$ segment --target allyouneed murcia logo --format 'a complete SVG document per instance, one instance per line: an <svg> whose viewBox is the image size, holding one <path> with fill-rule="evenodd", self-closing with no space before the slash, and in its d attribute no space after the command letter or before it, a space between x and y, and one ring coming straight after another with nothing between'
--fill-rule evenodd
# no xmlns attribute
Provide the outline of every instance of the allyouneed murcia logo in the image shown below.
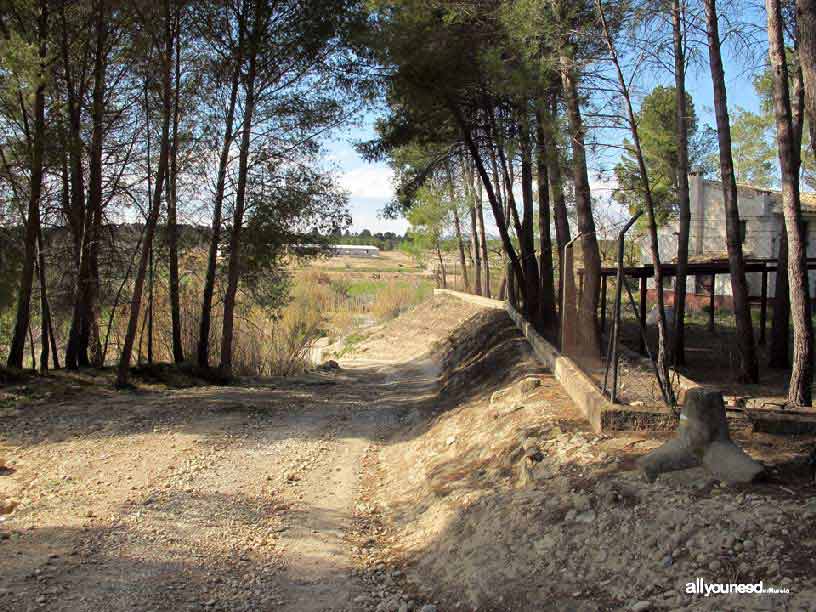
<svg viewBox="0 0 816 612"><path fill-rule="evenodd" d="M715 594L787 594L791 591L787 588L764 587L763 581L756 583L708 583L702 578L697 578L694 582L686 583L685 591L687 594L702 595L706 597Z"/></svg>

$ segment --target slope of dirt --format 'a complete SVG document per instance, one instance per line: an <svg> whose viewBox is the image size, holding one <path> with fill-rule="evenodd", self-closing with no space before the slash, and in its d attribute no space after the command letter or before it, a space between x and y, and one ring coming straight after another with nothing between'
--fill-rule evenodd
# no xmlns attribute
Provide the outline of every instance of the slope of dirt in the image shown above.
<svg viewBox="0 0 816 612"><path fill-rule="evenodd" d="M813 522L816 514L813 486L800 481L795 490L770 483L737 489L718 485L699 470L682 472L647 485L633 468L633 458L660 444L643 433L596 436L588 429L551 375L538 368L527 346L504 312L491 310L470 319L436 348L442 368L438 398L423 404L413 423L388 443L368 453L367 460L378 477L363 491L368 503L358 519L377 525L379 548L362 555L370 567L397 568L407 590L438 599L439 610L465 610L770 609L812 610L816 599ZM697 596L685 594L685 585L700 577L712 582L758 582L791 590L790 594Z"/></svg>
<svg viewBox="0 0 816 612"><path fill-rule="evenodd" d="M5 389L0 409L0 611L85 611L278 610L303 611L375 609L386 596L379 575L360 570L353 544L366 536L354 518L367 450L400 427L400 419L434 390L437 368L422 352L477 310L449 300L432 300L378 330L390 341L371 345L375 360L343 360L341 369L286 379L248 379L229 387L199 386L171 390L155 383L133 392L114 392L106 375L60 373L46 380L31 379Z"/></svg>
<svg viewBox="0 0 816 612"><path fill-rule="evenodd" d="M791 479L742 488L721 487L696 470L645 484L632 468L632 459L660 443L643 432L593 436L554 378L540 367L505 313L484 310L449 297L438 297L375 329L333 368L290 379L247 379L231 387L200 386L172 390L156 383L128 393L113 391L107 374L58 375L45 381L30 379L5 388L0 403L0 611L284 610L289 611L446 612L450 610L747 609L811 609L816 597L813 487ZM692 597L683 588L697 576L720 582L748 580L791 589L790 595Z"/></svg>

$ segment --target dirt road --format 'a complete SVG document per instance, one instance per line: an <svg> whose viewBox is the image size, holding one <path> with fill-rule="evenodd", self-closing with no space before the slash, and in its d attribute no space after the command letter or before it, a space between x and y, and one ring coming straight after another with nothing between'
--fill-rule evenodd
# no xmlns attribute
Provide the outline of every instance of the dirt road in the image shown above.
<svg viewBox="0 0 816 612"><path fill-rule="evenodd" d="M371 331L370 341L338 370L309 374L295 379L248 381L237 387L202 387L123 394L80 385L69 399L46 398L1 412L0 456L9 463L0 480L0 499L16 500L20 505L0 526L0 610L126 611L131 610L343 610L375 608L375 588L355 566L353 552L363 546L353 518L367 450L397 427L401 419L435 391L435 363L421 357L423 351L471 312L461 306L403 319L399 328Z"/></svg>

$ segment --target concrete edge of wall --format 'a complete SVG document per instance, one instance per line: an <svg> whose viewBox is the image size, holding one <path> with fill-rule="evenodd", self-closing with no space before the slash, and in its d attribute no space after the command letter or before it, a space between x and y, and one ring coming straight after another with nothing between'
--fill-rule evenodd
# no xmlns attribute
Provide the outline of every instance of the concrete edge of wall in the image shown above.
<svg viewBox="0 0 816 612"><path fill-rule="evenodd" d="M659 429L674 428L675 424L674 417L670 413L636 409L632 407L613 404L605 397L592 379L571 359L559 353L555 347L540 335L526 319L509 303L450 290L434 289L434 295L448 295L472 303L495 309L504 309L527 340L536 356L546 368L550 370L582 413L597 434L605 430L616 430L637 428Z"/></svg>

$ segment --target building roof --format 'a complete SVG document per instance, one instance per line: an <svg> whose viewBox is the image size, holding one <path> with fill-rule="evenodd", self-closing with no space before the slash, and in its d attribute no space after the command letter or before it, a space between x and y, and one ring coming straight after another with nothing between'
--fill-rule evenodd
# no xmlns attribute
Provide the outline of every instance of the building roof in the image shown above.
<svg viewBox="0 0 816 612"><path fill-rule="evenodd" d="M339 244L330 245L330 248L334 249L357 250L380 250L377 246L373 245L359 245Z"/></svg>
<svg viewBox="0 0 816 612"><path fill-rule="evenodd" d="M800 202L802 210L807 213L816 214L816 193L810 192L800 192ZM781 198L781 190L770 189L758 187L748 184L740 183L742 184L738 184L738 189L748 189L757 192L772 194ZM719 183L719 181L709 181L712 182Z"/></svg>

